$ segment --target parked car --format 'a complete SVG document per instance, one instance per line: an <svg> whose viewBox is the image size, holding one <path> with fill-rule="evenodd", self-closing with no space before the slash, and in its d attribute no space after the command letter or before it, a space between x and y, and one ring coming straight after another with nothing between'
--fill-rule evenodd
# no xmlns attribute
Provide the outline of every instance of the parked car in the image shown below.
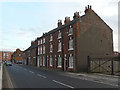
<svg viewBox="0 0 120 90"><path fill-rule="evenodd" d="M24 62L20 61L17 61L16 64L22 64Z"/></svg>
<svg viewBox="0 0 120 90"><path fill-rule="evenodd" d="M7 61L6 64L6 66L12 66L12 62L11 61Z"/></svg>

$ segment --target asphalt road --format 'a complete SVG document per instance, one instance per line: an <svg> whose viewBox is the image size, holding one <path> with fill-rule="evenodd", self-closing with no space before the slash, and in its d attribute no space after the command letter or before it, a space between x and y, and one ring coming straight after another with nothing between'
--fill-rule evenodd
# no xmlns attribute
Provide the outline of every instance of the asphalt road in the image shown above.
<svg viewBox="0 0 120 90"><path fill-rule="evenodd" d="M21 65L13 64L13 66L6 66L6 68L10 76L12 83L15 89L16 88L117 88L109 85L108 85L94 82L85 80L83 80L62 75L57 72L53 71L48 71L42 70L38 68L30 66L25 65ZM61 71L60 73L62 73Z"/></svg>

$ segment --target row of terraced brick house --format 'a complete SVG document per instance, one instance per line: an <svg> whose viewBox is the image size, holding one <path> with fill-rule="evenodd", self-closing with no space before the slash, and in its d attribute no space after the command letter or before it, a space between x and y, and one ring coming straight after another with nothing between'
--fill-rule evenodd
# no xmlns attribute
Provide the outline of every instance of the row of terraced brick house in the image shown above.
<svg viewBox="0 0 120 90"><path fill-rule="evenodd" d="M23 58L24 64L36 66L40 68L52 68L60 70L69 71L76 71L74 72L83 71L87 71L88 62L87 61L87 57L90 56L108 56L113 55L113 31L97 14L92 10L91 6L87 5L89 6L85 7L85 15L81 16L80 17L79 12L75 12L73 18L73 20L70 20L70 17L65 17L64 23L63 25L61 20L58 20L58 27L44 34L40 37L31 42L31 46L23 52Z"/></svg>

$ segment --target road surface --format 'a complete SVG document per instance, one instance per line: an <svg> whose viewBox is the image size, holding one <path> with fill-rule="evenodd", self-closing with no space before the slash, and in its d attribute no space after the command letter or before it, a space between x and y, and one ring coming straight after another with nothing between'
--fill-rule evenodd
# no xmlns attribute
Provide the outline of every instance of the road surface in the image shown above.
<svg viewBox="0 0 120 90"><path fill-rule="evenodd" d="M59 73L54 71L47 71L39 69L40 68L24 65L20 65L14 64L11 66L5 66L10 76L12 84L13 84L14 88L116 88L116 87L104 84L94 82L90 81L84 80L79 79L66 76L61 75L62 72Z"/></svg>

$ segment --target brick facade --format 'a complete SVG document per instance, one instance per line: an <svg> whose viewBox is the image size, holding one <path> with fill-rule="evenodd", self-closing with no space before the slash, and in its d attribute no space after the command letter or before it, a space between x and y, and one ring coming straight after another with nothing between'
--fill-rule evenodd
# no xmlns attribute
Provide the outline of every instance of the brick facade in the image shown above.
<svg viewBox="0 0 120 90"><path fill-rule="evenodd" d="M69 71L87 71L87 65L88 65L87 61L87 57L90 56L97 56L101 55L104 56L108 55L113 55L113 40L112 31L110 27L91 9L91 6L87 6L85 10L85 15L84 15L80 17L79 12L75 12L72 20L71 22L70 17L65 17L64 23L63 25L61 20L58 20L58 27L44 34L40 37L35 40L36 41L31 42L31 46L27 49L25 50L23 54L24 56L24 63L28 65L35 65L40 68L52 68L60 70ZM29 59L34 56L36 58L34 59ZM32 54L33 52L34 54L34 55ZM44 50L45 47L45 52ZM45 38L45 42L44 40Z"/></svg>
<svg viewBox="0 0 120 90"><path fill-rule="evenodd" d="M0 61L11 61L11 56L13 52L9 51L0 51Z"/></svg>
<svg viewBox="0 0 120 90"><path fill-rule="evenodd" d="M12 62L15 63L20 62L18 61L23 61L23 53L20 49L16 49L16 50L12 55Z"/></svg>

